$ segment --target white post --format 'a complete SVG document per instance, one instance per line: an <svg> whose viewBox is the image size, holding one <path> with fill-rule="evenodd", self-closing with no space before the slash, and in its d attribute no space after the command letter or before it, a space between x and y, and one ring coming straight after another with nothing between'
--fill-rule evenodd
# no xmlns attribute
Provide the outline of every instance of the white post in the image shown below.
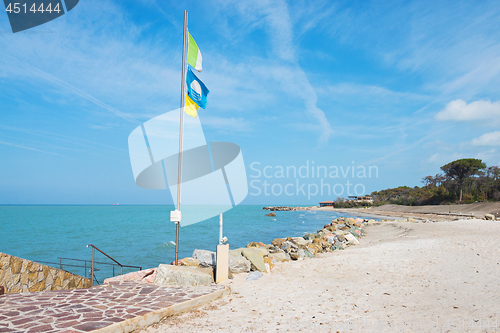
<svg viewBox="0 0 500 333"><path fill-rule="evenodd" d="M224 214L220 213L219 220L219 244L223 244L223 215Z"/></svg>
<svg viewBox="0 0 500 333"><path fill-rule="evenodd" d="M227 241L227 238L223 237L223 215L224 214L220 213L219 218L219 245L217 245L216 258L216 264L215 279L216 283L223 281L228 279L229 269L229 244L222 244Z"/></svg>

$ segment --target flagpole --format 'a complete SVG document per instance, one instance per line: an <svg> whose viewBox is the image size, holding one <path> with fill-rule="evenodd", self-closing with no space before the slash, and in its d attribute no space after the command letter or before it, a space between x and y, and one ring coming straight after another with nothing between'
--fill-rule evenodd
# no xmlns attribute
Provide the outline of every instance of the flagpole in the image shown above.
<svg viewBox="0 0 500 333"><path fill-rule="evenodd" d="M176 210L180 212L181 191L182 175L182 165L183 143L183 122L185 103L185 97L186 63L186 42L188 14L186 9L184 12L183 45L182 67L181 90L181 96L180 119L179 146L178 176L177 189L177 201ZM178 265L179 232L180 221L176 221L176 240L175 261L175 265Z"/></svg>

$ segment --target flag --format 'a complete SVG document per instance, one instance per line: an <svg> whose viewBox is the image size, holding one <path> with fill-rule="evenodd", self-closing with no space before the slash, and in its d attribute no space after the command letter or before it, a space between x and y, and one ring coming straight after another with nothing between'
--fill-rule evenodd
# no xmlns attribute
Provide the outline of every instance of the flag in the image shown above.
<svg viewBox="0 0 500 333"><path fill-rule="evenodd" d="M188 31L188 64L189 64L199 72L203 71L202 70L202 56L200 51L194 39Z"/></svg>
<svg viewBox="0 0 500 333"><path fill-rule="evenodd" d="M207 96L209 91L202 81L192 72L189 67L186 78L187 88L187 94L193 102L197 104L200 107L204 109L206 108L207 100Z"/></svg>
<svg viewBox="0 0 500 333"><path fill-rule="evenodd" d="M195 118L197 118L197 111L199 108L199 107L187 94L186 97L186 101L185 108L185 112L189 115Z"/></svg>

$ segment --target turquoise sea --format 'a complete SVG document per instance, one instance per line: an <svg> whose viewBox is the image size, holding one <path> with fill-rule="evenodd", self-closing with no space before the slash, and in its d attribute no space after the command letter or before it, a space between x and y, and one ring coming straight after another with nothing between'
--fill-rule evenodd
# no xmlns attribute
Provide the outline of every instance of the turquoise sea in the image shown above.
<svg viewBox="0 0 500 333"><path fill-rule="evenodd" d="M175 258L175 224L169 221L170 211L174 206L140 206L130 205L108 206L92 206L15 205L11 206L0 206L0 252L35 261L41 261L59 263L59 257L91 260L92 250L85 245L93 244L124 265L142 266L142 269L156 267L162 263L171 263ZM334 212L312 211L298 211L276 212L277 217L266 217L262 206L238 206L224 214L224 234L227 238L231 249L242 247L253 241L271 242L274 238L292 236L301 236L306 233L316 231L340 215ZM206 221L180 228L179 249L179 258L190 256L195 248L215 251L219 235L219 227L218 216ZM97 267L101 269L96 275L99 281L112 275L111 270L102 265ZM86 268L80 267L63 266L67 270L83 276ZM96 261L111 262L102 255L96 254ZM80 263L63 260L63 263L81 265ZM132 271L124 269L124 273Z"/></svg>

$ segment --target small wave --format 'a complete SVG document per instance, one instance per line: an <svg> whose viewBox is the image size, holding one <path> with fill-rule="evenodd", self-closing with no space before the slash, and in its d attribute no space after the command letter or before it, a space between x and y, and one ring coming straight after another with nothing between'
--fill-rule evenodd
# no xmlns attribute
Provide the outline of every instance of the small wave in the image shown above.
<svg viewBox="0 0 500 333"><path fill-rule="evenodd" d="M175 242L174 241L170 241L165 243L164 244L163 242L162 247L167 248L172 248L176 246Z"/></svg>

